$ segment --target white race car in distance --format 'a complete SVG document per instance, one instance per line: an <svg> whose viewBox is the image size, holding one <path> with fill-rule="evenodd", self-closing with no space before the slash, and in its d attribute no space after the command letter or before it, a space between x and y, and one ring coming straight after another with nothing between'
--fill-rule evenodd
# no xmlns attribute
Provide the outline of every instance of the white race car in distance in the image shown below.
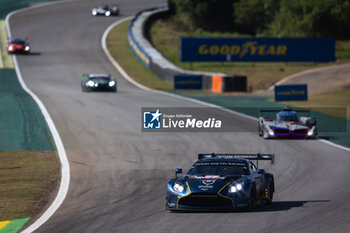
<svg viewBox="0 0 350 233"><path fill-rule="evenodd" d="M317 138L317 123L315 117L310 116L310 111L306 110L298 110L294 111L288 107L284 107L282 111L270 110L259 110L259 122L258 131L260 136L266 139L269 138ZM261 113L268 113L270 112L277 112L276 119L273 119L268 116L262 116ZM300 116L296 113L300 112L308 113L308 116Z"/></svg>
<svg viewBox="0 0 350 233"><path fill-rule="evenodd" d="M119 8L116 6L110 6L106 4L103 4L97 8L93 8L92 11L92 15L95 16L101 15L102 16L118 16L119 14Z"/></svg>

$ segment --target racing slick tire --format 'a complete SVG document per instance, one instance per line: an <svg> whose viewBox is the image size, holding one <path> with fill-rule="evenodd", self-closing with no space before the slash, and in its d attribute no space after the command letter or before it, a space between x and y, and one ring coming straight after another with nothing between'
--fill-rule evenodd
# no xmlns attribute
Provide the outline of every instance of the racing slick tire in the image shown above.
<svg viewBox="0 0 350 233"><path fill-rule="evenodd" d="M261 125L259 123L258 130L259 136L262 137L264 133Z"/></svg>
<svg viewBox="0 0 350 233"><path fill-rule="evenodd" d="M256 205L256 192L254 187L252 187L250 193L250 197L247 209L247 211L251 211L255 209Z"/></svg>
<svg viewBox="0 0 350 233"><path fill-rule="evenodd" d="M269 187L268 198L266 201L266 204L271 204L273 199L273 181L274 180L270 179L270 183Z"/></svg>

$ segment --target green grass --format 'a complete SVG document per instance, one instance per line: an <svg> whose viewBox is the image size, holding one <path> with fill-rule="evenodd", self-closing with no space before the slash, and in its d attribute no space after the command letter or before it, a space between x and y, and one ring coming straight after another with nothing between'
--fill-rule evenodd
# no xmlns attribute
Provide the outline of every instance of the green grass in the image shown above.
<svg viewBox="0 0 350 233"><path fill-rule="evenodd" d="M350 40L346 40L348 41L336 41L336 58L340 60L342 60L349 61L350 57Z"/></svg>
<svg viewBox="0 0 350 233"><path fill-rule="evenodd" d="M7 37L6 26L5 21L0 19L0 69L3 68L13 68L14 66L13 64L11 55L7 54L6 46L8 41Z"/></svg>
<svg viewBox="0 0 350 233"><path fill-rule="evenodd" d="M127 38L127 31L130 21L123 23L113 29L107 39L107 45L113 56L121 65L129 75L137 81L151 88L169 91L181 95L197 95L195 94L210 96L214 98L217 94L210 93L203 91L176 91L172 90L172 85L159 79L159 77L155 75L142 64L131 51L128 45ZM344 90L314 95L309 97L309 101L305 102L282 102L280 103L299 107L324 107L326 108L330 106L346 108L349 104L350 96L350 86ZM265 70L266 73L275 73L276 71L271 67ZM350 108L348 108L347 116L349 120L349 114ZM260 82L264 82L265 79L260 78ZM224 93L218 96L230 95ZM249 67L252 69L258 68L256 67ZM307 67L311 68L312 64ZM271 98L270 101L274 101Z"/></svg>
<svg viewBox="0 0 350 233"><path fill-rule="evenodd" d="M350 100L350 88L345 89L345 90L321 94L309 97L309 102L295 102L277 103L281 105L274 104L272 100L268 102L266 97L252 96L251 95L241 96L223 93L224 94L215 94L204 91L187 91L171 90L169 85L168 88L161 87L160 89L170 91L176 94L181 95L222 106L226 108L232 108L233 110L240 111L246 114L250 114L249 109L253 109L257 107L273 107L285 105L285 104L297 106L316 107L322 107L329 108L329 106L344 107L348 106L347 111L348 111L347 115L349 120L349 112L350 110L348 100ZM145 68L143 64L138 60L129 47L126 40L127 33L127 29L129 22L127 22L114 28L112 31L115 35L112 42L110 37L109 40L109 49L114 51L114 58L118 61L128 74L134 78L137 77L137 81L142 83L147 86L158 89L156 85L147 85L147 83L159 82L150 80L152 78L159 80L157 76L153 75L151 71ZM331 141L342 145L349 146L349 132L343 132L330 134L327 131L326 136L331 134ZM122 37L122 40L118 42L113 40L118 40ZM146 78L149 81L145 82ZM123 51L126 49L130 51ZM248 112L243 112L247 110L248 109Z"/></svg>
<svg viewBox="0 0 350 233"><path fill-rule="evenodd" d="M154 89L165 90L171 90L174 86L170 83L164 81L154 74L143 65L141 61L139 61L129 47L127 38L130 21L126 21L113 29L109 34L107 38L107 46L112 55L120 64L134 80L144 85Z"/></svg>
<svg viewBox="0 0 350 233"><path fill-rule="evenodd" d="M184 69L189 69L213 72L220 72L232 74L246 75L248 78L248 85L252 85L254 90L261 89L266 89L278 81L290 75L312 68L328 65L327 63L279 63L275 62L267 63L253 63L245 62L229 63L223 62L219 63L207 62L195 63L181 62L179 59L179 38L183 36L199 36L210 37L214 36L219 37L226 37L230 36L237 37L251 37L247 35L240 35L236 33L227 33L209 32L201 30L192 30L183 26L182 24L177 21L175 17L171 17L166 20L159 20L151 26L150 37L152 43L165 57L178 66ZM350 41L337 41L337 50L336 55L343 62L344 59L350 59Z"/></svg>
<svg viewBox="0 0 350 233"><path fill-rule="evenodd" d="M40 152L34 151L20 151L16 152L0 152L0 221L16 219L34 216L48 200L49 193L54 189L60 176L59 165L55 151L44 151Z"/></svg>
<svg viewBox="0 0 350 233"><path fill-rule="evenodd" d="M325 93L319 94L314 95L309 97L308 101L304 101L298 102L296 101L280 102L278 103L304 108L317 108L321 112L328 115L340 118L345 118L350 120L350 87L346 87L346 88L342 90ZM340 109L337 110L337 108L346 108L346 114ZM336 108L330 111L330 106ZM271 98L270 101L274 101Z"/></svg>

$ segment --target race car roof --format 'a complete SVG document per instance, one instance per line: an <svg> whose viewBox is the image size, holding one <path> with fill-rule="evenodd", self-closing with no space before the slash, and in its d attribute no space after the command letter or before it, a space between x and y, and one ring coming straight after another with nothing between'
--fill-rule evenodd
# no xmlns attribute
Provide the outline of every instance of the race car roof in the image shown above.
<svg viewBox="0 0 350 233"><path fill-rule="evenodd" d="M297 116L297 113L294 111L289 112L288 110L288 112L284 111L282 111L278 113L278 115L283 116Z"/></svg>
<svg viewBox="0 0 350 233"><path fill-rule="evenodd" d="M9 41L12 43L22 43L20 44L25 43L25 40L23 39L17 38L13 38Z"/></svg>
<svg viewBox="0 0 350 233"><path fill-rule="evenodd" d="M257 161L262 160L267 160L271 161L271 164L273 164L275 160L275 155L273 154L259 154L261 153L253 154L236 153L234 154L226 154L208 153L202 153L198 154L198 156L199 161L200 160L213 158L218 159L226 160L230 159L247 160L253 160Z"/></svg>
<svg viewBox="0 0 350 233"><path fill-rule="evenodd" d="M88 78L110 78L110 74L88 74Z"/></svg>
<svg viewBox="0 0 350 233"><path fill-rule="evenodd" d="M199 165L210 165L223 166L227 165L236 166L246 166L248 162L247 163L247 159L233 158L205 158L197 161L194 165L198 166Z"/></svg>

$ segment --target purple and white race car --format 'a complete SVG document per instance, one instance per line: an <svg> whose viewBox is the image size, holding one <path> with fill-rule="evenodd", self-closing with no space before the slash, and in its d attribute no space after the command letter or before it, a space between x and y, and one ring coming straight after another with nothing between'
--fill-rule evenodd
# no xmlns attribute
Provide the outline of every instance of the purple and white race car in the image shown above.
<svg viewBox="0 0 350 233"><path fill-rule="evenodd" d="M260 136L266 139L269 138L317 138L317 125L316 118L311 116L309 110L300 110L294 111L288 107L284 107L282 111L274 110L259 110L259 120L258 131ZM273 119L268 116L262 116L262 113L270 113L272 112L277 112L276 119ZM298 113L308 113L308 116L299 116Z"/></svg>
<svg viewBox="0 0 350 233"><path fill-rule="evenodd" d="M101 5L97 8L93 8L91 12L93 16L99 16L97 15L106 16L118 16L119 14L119 8L116 6L110 6L106 4L102 4L104 5Z"/></svg>

